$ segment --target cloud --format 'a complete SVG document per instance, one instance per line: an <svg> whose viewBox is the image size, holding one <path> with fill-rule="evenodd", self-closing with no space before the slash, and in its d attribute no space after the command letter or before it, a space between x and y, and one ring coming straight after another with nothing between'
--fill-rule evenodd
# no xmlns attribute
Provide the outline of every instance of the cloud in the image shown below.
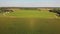
<svg viewBox="0 0 60 34"><path fill-rule="evenodd" d="M60 7L60 2L55 2L57 1L53 2L0 2L0 7Z"/></svg>

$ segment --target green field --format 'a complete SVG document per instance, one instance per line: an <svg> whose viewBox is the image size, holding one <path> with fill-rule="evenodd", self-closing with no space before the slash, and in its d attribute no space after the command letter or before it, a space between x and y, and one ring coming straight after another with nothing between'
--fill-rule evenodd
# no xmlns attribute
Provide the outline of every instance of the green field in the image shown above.
<svg viewBox="0 0 60 34"><path fill-rule="evenodd" d="M56 17L54 13L51 13L47 11L43 11L33 10L15 10L17 11L7 14L7 16L13 16L21 18L21 17L26 18L55 18Z"/></svg>
<svg viewBox="0 0 60 34"><path fill-rule="evenodd" d="M60 34L60 19L57 19L54 13L51 13L47 11L43 11L31 10L15 10L17 11L4 15L6 16L2 15L0 17L0 34Z"/></svg>

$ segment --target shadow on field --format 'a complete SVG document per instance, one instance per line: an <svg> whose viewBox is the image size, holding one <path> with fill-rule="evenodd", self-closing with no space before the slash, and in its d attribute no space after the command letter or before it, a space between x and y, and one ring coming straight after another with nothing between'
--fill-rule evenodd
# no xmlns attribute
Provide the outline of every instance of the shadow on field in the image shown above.
<svg viewBox="0 0 60 34"><path fill-rule="evenodd" d="M6 18L0 17L0 34L60 34L60 19L47 19L35 18L8 18L4 17Z"/></svg>

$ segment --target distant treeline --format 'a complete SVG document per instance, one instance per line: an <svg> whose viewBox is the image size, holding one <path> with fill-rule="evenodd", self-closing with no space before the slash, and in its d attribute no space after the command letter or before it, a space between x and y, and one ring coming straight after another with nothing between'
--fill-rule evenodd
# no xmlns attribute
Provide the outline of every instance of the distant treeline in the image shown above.
<svg viewBox="0 0 60 34"><path fill-rule="evenodd" d="M1 10L1 8L8 9L49 9L60 8L58 7L0 7Z"/></svg>
<svg viewBox="0 0 60 34"><path fill-rule="evenodd" d="M0 13L5 13L5 12L15 12L13 11L14 9L19 9L19 10L38 10L38 11L44 10L44 11L46 10L50 12L57 13L59 17L60 16L60 8L57 7L0 7ZM12 9L13 9L13 10Z"/></svg>
<svg viewBox="0 0 60 34"><path fill-rule="evenodd" d="M57 10L59 8L60 10L60 8L58 7L0 7L0 9L20 9L31 10L36 10L40 9L38 10L43 9L41 10L46 9L44 10L52 9L56 8Z"/></svg>

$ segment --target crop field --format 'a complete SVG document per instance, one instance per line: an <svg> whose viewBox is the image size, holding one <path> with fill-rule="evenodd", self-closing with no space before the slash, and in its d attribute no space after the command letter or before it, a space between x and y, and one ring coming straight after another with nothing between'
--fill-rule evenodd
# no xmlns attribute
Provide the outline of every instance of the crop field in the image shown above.
<svg viewBox="0 0 60 34"><path fill-rule="evenodd" d="M15 10L14 12L8 13L4 15L0 14L1 15L0 18L0 34L60 34L60 21L59 16L57 19L55 13L47 12L49 11L45 11L31 10Z"/></svg>

